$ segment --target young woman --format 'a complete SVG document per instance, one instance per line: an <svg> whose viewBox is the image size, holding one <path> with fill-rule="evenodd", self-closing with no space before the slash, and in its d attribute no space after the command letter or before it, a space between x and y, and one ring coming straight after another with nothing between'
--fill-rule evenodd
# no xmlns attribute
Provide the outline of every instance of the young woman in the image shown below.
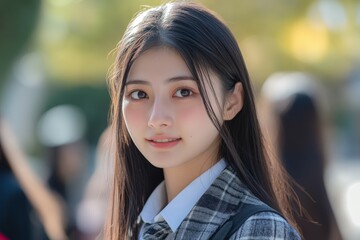
<svg viewBox="0 0 360 240"><path fill-rule="evenodd" d="M112 131L116 146L111 212L105 229L106 239L209 239L247 204L258 206L267 205L279 212L262 212L252 215L232 234L231 239L300 239L299 235L291 225L292 217L288 202L290 192L279 165L271 161L266 154L256 114L254 99L248 74L241 54L235 39L227 27L211 12L195 4L184 2L172 2L142 12L131 22L118 46L118 53L110 81L112 100Z"/></svg>

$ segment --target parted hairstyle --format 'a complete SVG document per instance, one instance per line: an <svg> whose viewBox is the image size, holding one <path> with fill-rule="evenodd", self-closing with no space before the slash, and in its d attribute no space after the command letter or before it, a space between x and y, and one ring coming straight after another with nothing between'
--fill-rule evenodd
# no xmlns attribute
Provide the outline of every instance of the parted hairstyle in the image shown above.
<svg viewBox="0 0 360 240"><path fill-rule="evenodd" d="M106 239L137 239L138 227L137 220L146 200L158 184L164 179L162 170L151 165L136 147L130 136L125 124L122 113L122 104L127 77L133 63L144 52L155 47L167 47L176 51L185 62L197 84L208 115L219 132L221 139L220 155L235 169L239 177L258 198L281 213L291 224L295 225L293 219L289 201L292 197L292 192L283 170L277 161L272 161L267 153L258 121L252 88L246 66L236 40L228 28L220 19L204 7L194 3L184 2L170 2L163 5L140 12L130 23L117 47L117 55L109 79L109 84L112 102L111 115L112 134L115 146L114 169L110 210L104 232ZM206 82L212 83L209 78L210 72L217 74L221 80L224 92L231 91L237 82L241 82L244 90L243 100L244 104L242 110L232 119L221 124L210 103L205 87Z"/></svg>

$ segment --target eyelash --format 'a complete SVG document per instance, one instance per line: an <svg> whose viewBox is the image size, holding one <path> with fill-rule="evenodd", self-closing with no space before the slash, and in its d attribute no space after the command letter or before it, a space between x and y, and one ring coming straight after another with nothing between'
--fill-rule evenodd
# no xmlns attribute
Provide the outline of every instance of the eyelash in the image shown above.
<svg viewBox="0 0 360 240"><path fill-rule="evenodd" d="M145 91L139 90L135 90L131 91L128 95L128 97L134 100L138 100L145 99L149 98ZM136 92L140 93L140 92L145 94L145 97L139 98L134 98L133 95L134 93L138 93Z"/></svg>
<svg viewBox="0 0 360 240"><path fill-rule="evenodd" d="M133 100L134 100L138 101L136 100L148 99L149 97L145 91L141 90L135 90L131 91L128 95L129 98ZM178 98L184 98L192 96L194 93L194 91L188 88L180 88L175 91L174 96ZM184 90L189 91L189 95L185 96L176 96L176 95L180 90L180 95L182 90L183 91ZM143 93L146 95L142 97L134 97L133 94L136 93Z"/></svg>
<svg viewBox="0 0 360 240"><path fill-rule="evenodd" d="M176 96L179 98L184 98L192 96L194 93L195 92L188 88L180 88L178 89L177 89L174 95L176 95L176 93L180 91L180 93L184 90L189 91L189 95L185 96Z"/></svg>

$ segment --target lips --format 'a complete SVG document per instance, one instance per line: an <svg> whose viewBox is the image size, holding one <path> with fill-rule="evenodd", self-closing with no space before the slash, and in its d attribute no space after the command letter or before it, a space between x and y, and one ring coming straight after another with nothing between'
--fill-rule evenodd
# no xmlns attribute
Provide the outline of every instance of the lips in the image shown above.
<svg viewBox="0 0 360 240"><path fill-rule="evenodd" d="M171 142L179 140L179 138L169 138L165 139L153 139L149 141L160 143Z"/></svg>
<svg viewBox="0 0 360 240"><path fill-rule="evenodd" d="M170 148L176 146L181 140L181 138L167 137L153 137L155 138L146 139L150 144L152 146L156 148Z"/></svg>

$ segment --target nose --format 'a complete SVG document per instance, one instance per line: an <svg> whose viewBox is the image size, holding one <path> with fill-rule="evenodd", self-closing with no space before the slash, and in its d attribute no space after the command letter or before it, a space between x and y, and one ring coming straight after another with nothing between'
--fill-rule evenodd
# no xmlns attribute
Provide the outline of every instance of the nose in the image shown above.
<svg viewBox="0 0 360 240"><path fill-rule="evenodd" d="M160 99L156 99L153 104L148 121L148 126L151 128L156 128L154 129L161 128L165 128L171 126L173 122L172 112L172 108L169 103L164 100Z"/></svg>

